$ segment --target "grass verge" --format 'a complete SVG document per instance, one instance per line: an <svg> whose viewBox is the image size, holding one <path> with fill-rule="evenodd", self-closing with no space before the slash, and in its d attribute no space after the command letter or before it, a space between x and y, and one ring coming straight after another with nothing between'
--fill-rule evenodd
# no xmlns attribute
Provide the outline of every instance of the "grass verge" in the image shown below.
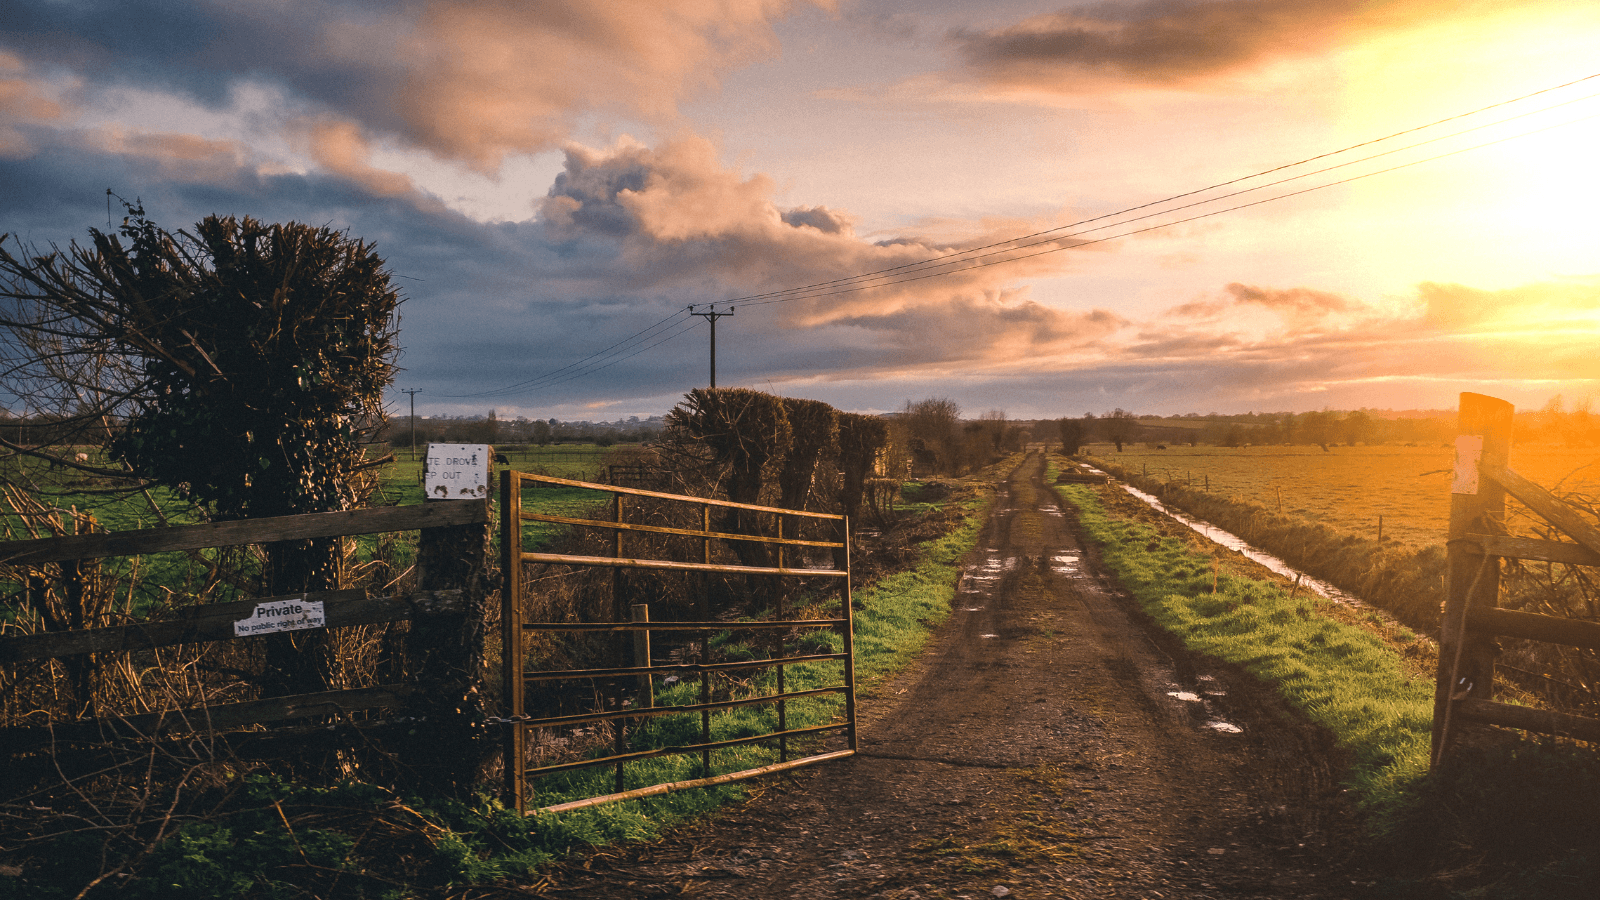
<svg viewBox="0 0 1600 900"><path fill-rule="evenodd" d="M1146 524L1109 515L1097 492L1085 486L1065 485L1056 488L1077 510L1086 535L1100 547L1103 561L1153 620L1198 651L1241 666L1259 679L1272 684L1312 721L1329 729L1352 754L1351 783L1367 804L1381 803L1399 786L1427 770L1432 709L1432 683L1406 674L1398 655L1371 633L1318 614L1319 598L1291 594L1276 584L1216 571L1210 557Z"/></svg>
<svg viewBox="0 0 1600 900"><path fill-rule="evenodd" d="M1600 895L1600 759L1591 748L1552 741L1526 741L1508 735L1469 744L1439 771L1428 772L1433 680L1408 673L1399 653L1370 631L1331 618L1321 609L1328 601L1293 594L1274 583L1237 576L1215 568L1212 557L1154 527L1108 509L1108 501L1121 499L1085 486L1061 485L1056 488L1077 511L1087 537L1099 547L1105 564L1152 619L1195 650L1238 665L1275 689L1310 720L1326 728L1350 756L1346 782L1362 809L1372 842L1370 857L1389 867L1374 895L1411 900L1576 900Z"/></svg>
<svg viewBox="0 0 1600 900"><path fill-rule="evenodd" d="M1174 482L1144 477L1097 457L1092 463L1127 483L1159 497L1164 503L1223 529L1283 559L1296 568L1386 610L1413 629L1432 636L1436 632L1444 593L1445 556L1442 544L1418 550L1387 541L1382 542L1293 515L1276 512L1257 502L1236 500Z"/></svg>

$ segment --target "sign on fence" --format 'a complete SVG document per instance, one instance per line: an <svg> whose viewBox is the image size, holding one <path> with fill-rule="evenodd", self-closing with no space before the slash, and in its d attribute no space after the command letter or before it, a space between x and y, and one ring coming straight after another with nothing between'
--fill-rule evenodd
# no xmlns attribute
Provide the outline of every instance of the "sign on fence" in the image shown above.
<svg viewBox="0 0 1600 900"><path fill-rule="evenodd" d="M326 622L323 601L306 601L303 594L299 599L282 600L257 604L251 616L235 621L234 629L236 637L243 637L273 633L326 628Z"/></svg>
<svg viewBox="0 0 1600 900"><path fill-rule="evenodd" d="M485 444L428 444L426 453L424 472L425 497L430 500L482 499L489 497L489 447Z"/></svg>

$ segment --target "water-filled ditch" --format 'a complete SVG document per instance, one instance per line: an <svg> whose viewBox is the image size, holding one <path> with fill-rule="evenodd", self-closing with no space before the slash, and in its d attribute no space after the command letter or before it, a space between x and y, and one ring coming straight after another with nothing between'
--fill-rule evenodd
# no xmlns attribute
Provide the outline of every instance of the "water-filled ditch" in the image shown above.
<svg viewBox="0 0 1600 900"><path fill-rule="evenodd" d="M1280 558L1252 546L1234 534L1165 506L1157 497L1124 483L1121 488L1132 496L1217 544L1245 556L1278 574L1296 579L1296 583L1330 600L1354 606L1363 605L1360 600L1330 584L1298 571ZM1084 468L1101 475L1107 474L1088 466Z"/></svg>

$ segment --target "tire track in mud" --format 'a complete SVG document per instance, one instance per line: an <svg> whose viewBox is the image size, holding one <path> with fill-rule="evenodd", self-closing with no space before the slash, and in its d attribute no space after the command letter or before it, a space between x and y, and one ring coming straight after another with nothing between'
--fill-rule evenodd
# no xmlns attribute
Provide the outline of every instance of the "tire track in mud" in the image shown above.
<svg viewBox="0 0 1600 900"><path fill-rule="evenodd" d="M965 563L952 614L919 662L861 704L860 753L848 759L767 783L755 800L652 845L608 849L552 873L553 890L584 897L857 898L1063 897L1270 898L1355 896L1337 825L1349 820L1333 786L1326 738L1287 715L1271 694L1226 668L1189 658L1173 640L1151 630L1104 578L1073 532L1073 518L1043 481L1043 458L1032 454L1001 488L977 548ZM1238 728L1234 734L1207 725L1219 710Z"/></svg>

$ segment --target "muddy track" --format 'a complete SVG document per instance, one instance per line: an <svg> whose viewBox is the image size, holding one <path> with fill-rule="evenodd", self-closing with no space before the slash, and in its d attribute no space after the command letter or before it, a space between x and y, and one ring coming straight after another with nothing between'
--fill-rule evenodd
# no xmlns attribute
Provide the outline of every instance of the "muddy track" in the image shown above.
<svg viewBox="0 0 1600 900"><path fill-rule="evenodd" d="M978 548L965 563L954 612L920 663L864 701L858 756L758 786L758 797L708 823L688 827L655 844L605 850L552 871L548 891L581 897L828 898L1299 898L1359 897L1362 878L1350 858L1350 813L1338 793L1327 738L1293 718L1266 692L1236 671L1185 655L1181 647L1149 627L1096 568L1074 533L1074 520L1043 482L1044 460L1033 454L1003 485Z"/></svg>

